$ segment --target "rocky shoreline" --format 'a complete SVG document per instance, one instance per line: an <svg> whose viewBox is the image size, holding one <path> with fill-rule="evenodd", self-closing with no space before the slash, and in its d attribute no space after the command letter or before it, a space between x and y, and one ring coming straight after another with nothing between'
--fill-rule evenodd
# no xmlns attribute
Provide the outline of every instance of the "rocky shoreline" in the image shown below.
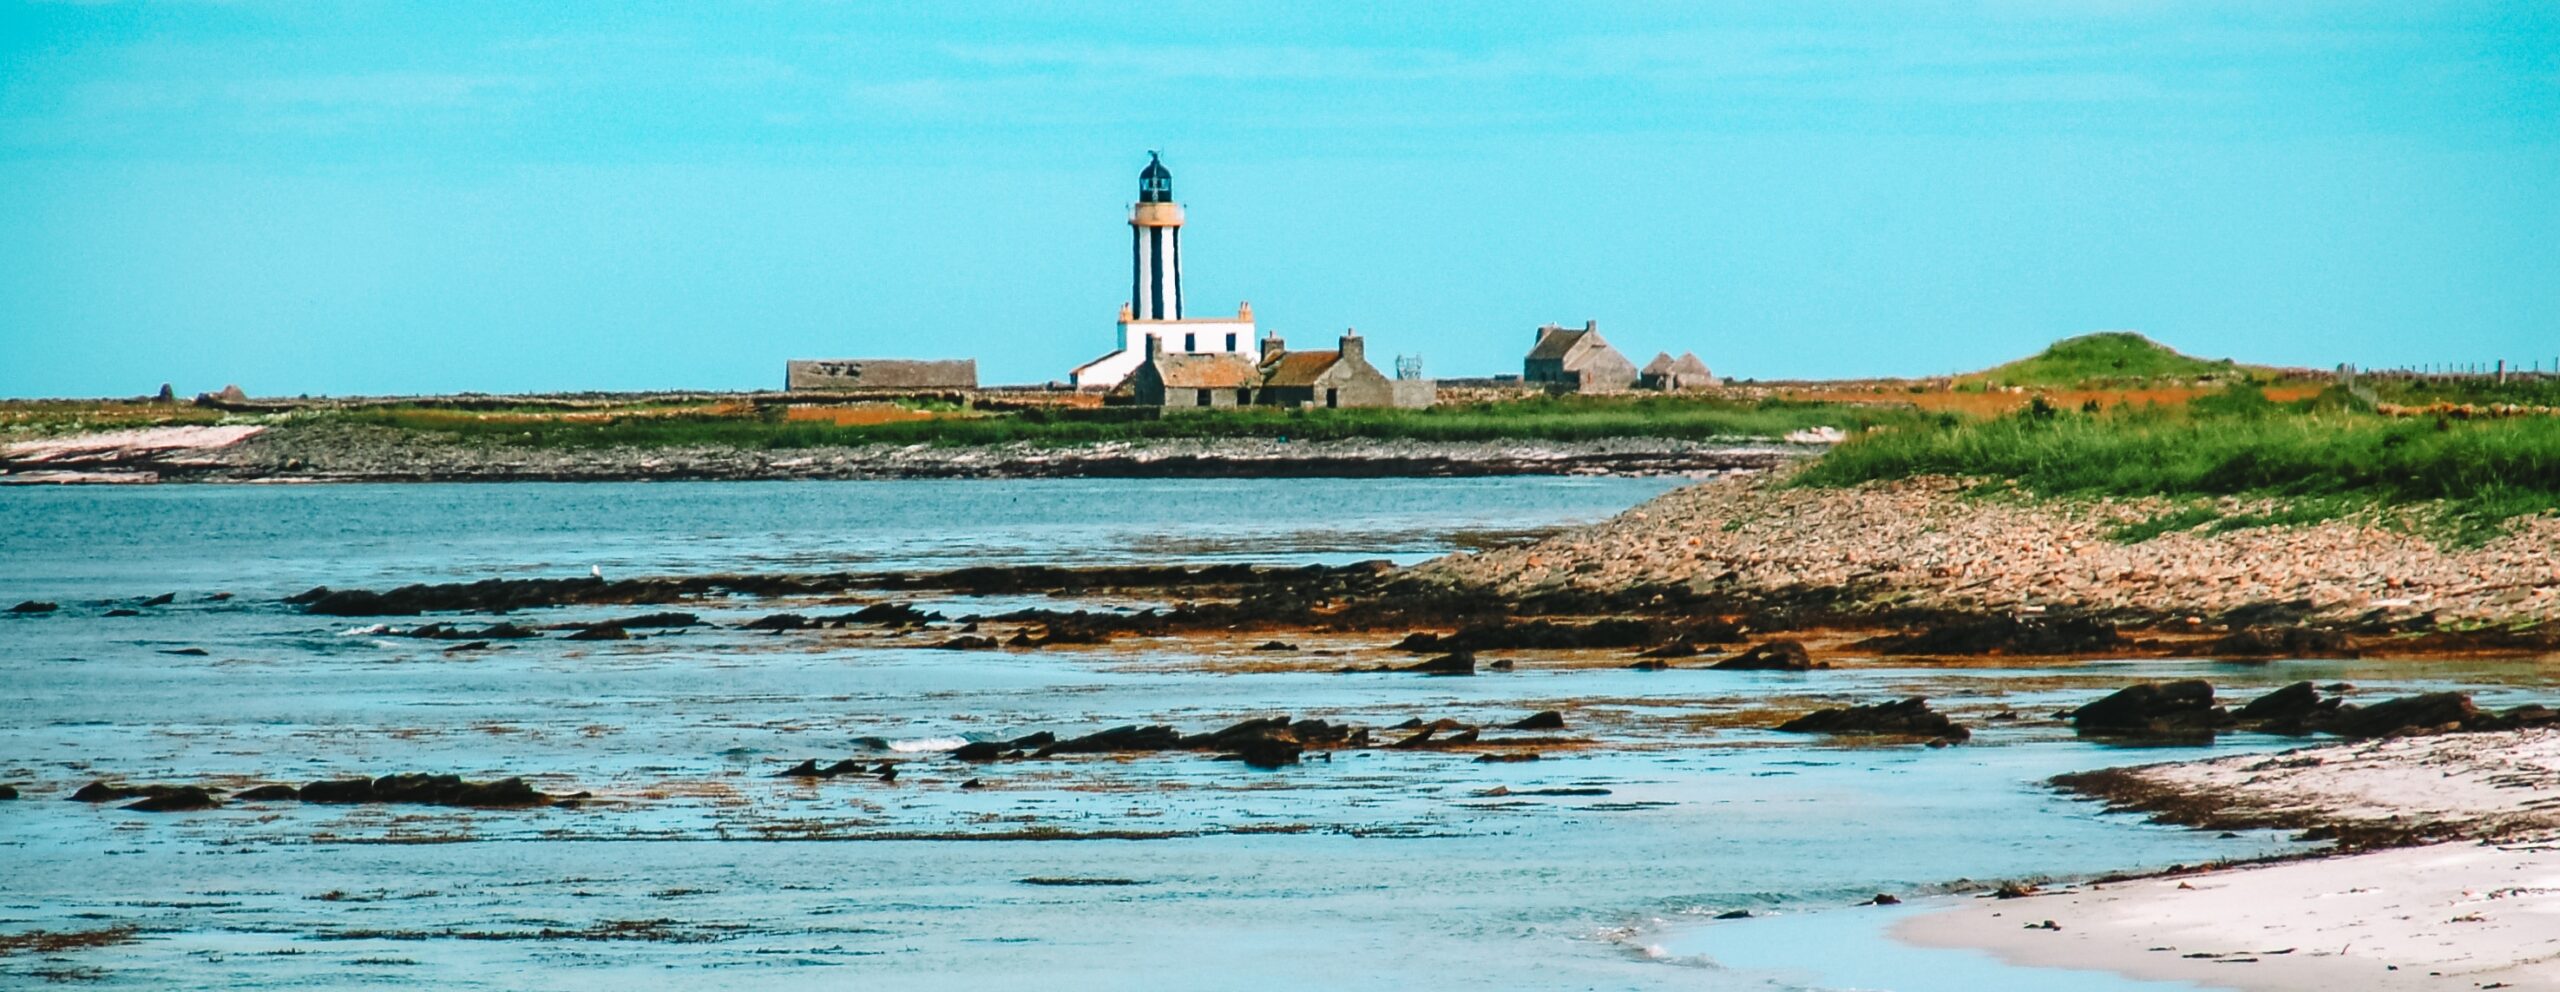
<svg viewBox="0 0 2560 992"><path fill-rule="evenodd" d="M1816 588L1837 590L1872 607L2032 615L2094 615L2128 623L2206 625L2221 617L2375 634L2442 628L2549 632L2560 612L2560 516L2521 518L2504 536L2475 547L2454 547L2383 520L2352 518L2317 523L2171 531L2143 540L2122 539L2121 531L2173 512L2180 505L2161 499L2065 501L1983 496L1962 480L1930 479L1838 489L1794 488L1777 475L1685 486L1607 521L1522 547L1453 556L1418 568L1415 577L1514 597L1656 588L1711 593ZM2265 502L2225 498L2217 508L2226 519L2274 513ZM2256 653L2334 652L2342 646L2272 643Z"/></svg>
<svg viewBox="0 0 2560 992"><path fill-rule="evenodd" d="M986 446L878 445L774 449L696 446L653 448L539 448L460 442L389 428L344 424L290 422L262 428L190 428L17 442L0 447L0 484L162 482L495 482L1063 478L1416 477L1536 475L1696 475L1767 470L1818 452L1824 446L1743 439L1713 442L1636 438L1571 441L1457 442L1251 439L1175 440L1069 445L1018 443Z"/></svg>

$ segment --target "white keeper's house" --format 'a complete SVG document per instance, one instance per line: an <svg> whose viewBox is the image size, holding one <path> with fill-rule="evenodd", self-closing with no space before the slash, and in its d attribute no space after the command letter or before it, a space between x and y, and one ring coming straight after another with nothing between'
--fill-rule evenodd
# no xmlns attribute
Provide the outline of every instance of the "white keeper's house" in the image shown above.
<svg viewBox="0 0 2560 992"><path fill-rule="evenodd" d="M1129 302L1121 307L1118 324L1118 349L1070 372L1070 380L1078 389L1109 390L1120 386L1148 359L1149 339L1160 340L1164 354L1237 355L1251 362L1259 355L1251 304L1242 302L1233 316L1189 317L1184 309L1181 237L1185 211L1172 197L1170 173L1154 152L1141 174L1139 200L1132 207L1128 223L1132 230L1132 290Z"/></svg>

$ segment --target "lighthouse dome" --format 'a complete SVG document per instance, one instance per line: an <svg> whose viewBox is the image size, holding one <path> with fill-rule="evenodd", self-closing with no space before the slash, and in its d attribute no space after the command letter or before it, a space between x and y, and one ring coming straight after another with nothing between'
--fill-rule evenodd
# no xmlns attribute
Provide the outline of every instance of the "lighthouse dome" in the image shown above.
<svg viewBox="0 0 2560 992"><path fill-rule="evenodd" d="M1158 153L1151 151L1149 164L1142 170L1140 178L1140 202L1171 202L1171 173L1161 162Z"/></svg>

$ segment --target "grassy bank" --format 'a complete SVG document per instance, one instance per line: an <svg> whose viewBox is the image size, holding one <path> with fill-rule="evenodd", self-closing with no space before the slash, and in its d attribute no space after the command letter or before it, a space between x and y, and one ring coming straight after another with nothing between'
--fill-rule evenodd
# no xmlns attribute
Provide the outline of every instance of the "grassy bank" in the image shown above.
<svg viewBox="0 0 2560 992"><path fill-rule="evenodd" d="M1690 397L1561 397L1423 409L1289 410L1267 409L1185 412L1150 418L1096 416L1091 413L1034 411L862 425L783 420L779 411L735 414L686 413L572 417L456 416L452 411L382 408L327 414L343 421L442 435L471 442L550 448L712 446L776 449L885 443L966 446L1019 442L1058 444L1177 439L1282 438L1301 440L1365 439L1426 441L1587 440L1634 437L1671 439L1771 438L1822 425L1852 431L1872 426L1932 424L1942 420L1895 407L1774 401L1742 402Z"/></svg>
<svg viewBox="0 0 2560 992"><path fill-rule="evenodd" d="M2380 417L2321 401L2272 405L2248 387L2238 387L2214 401L2179 410L2121 408L2092 412L2040 408L1996 419L1882 431L1859 437L1833 451L1798 477L1801 484L1833 486L1930 474L2004 481L2038 495L2203 497L2250 496L2278 498L2285 509L2248 518L2228 517L2201 507L2188 507L2120 536L2138 540L2173 530L2305 522L2383 507L2425 505L2433 522L2461 540L2479 539L2515 516L2560 510L2560 419L2541 417L2477 420Z"/></svg>

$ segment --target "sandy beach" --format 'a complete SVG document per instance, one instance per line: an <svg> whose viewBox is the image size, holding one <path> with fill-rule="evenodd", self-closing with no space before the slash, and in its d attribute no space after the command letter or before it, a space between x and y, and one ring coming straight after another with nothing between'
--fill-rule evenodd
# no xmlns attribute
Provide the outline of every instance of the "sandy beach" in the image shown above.
<svg viewBox="0 0 2560 992"><path fill-rule="evenodd" d="M2396 739L2129 769L2160 791L2140 801L2164 807L2201 800L2227 806L2234 825L2285 816L2299 822L2384 823L2449 833L2459 838L2434 844L2261 866L2090 885L2014 899L1985 898L1905 922L1896 935L1915 944L1982 948L2017 964L2104 969L2124 975L2258 991L2560 988L2560 759L2560 733L2541 731Z"/></svg>

